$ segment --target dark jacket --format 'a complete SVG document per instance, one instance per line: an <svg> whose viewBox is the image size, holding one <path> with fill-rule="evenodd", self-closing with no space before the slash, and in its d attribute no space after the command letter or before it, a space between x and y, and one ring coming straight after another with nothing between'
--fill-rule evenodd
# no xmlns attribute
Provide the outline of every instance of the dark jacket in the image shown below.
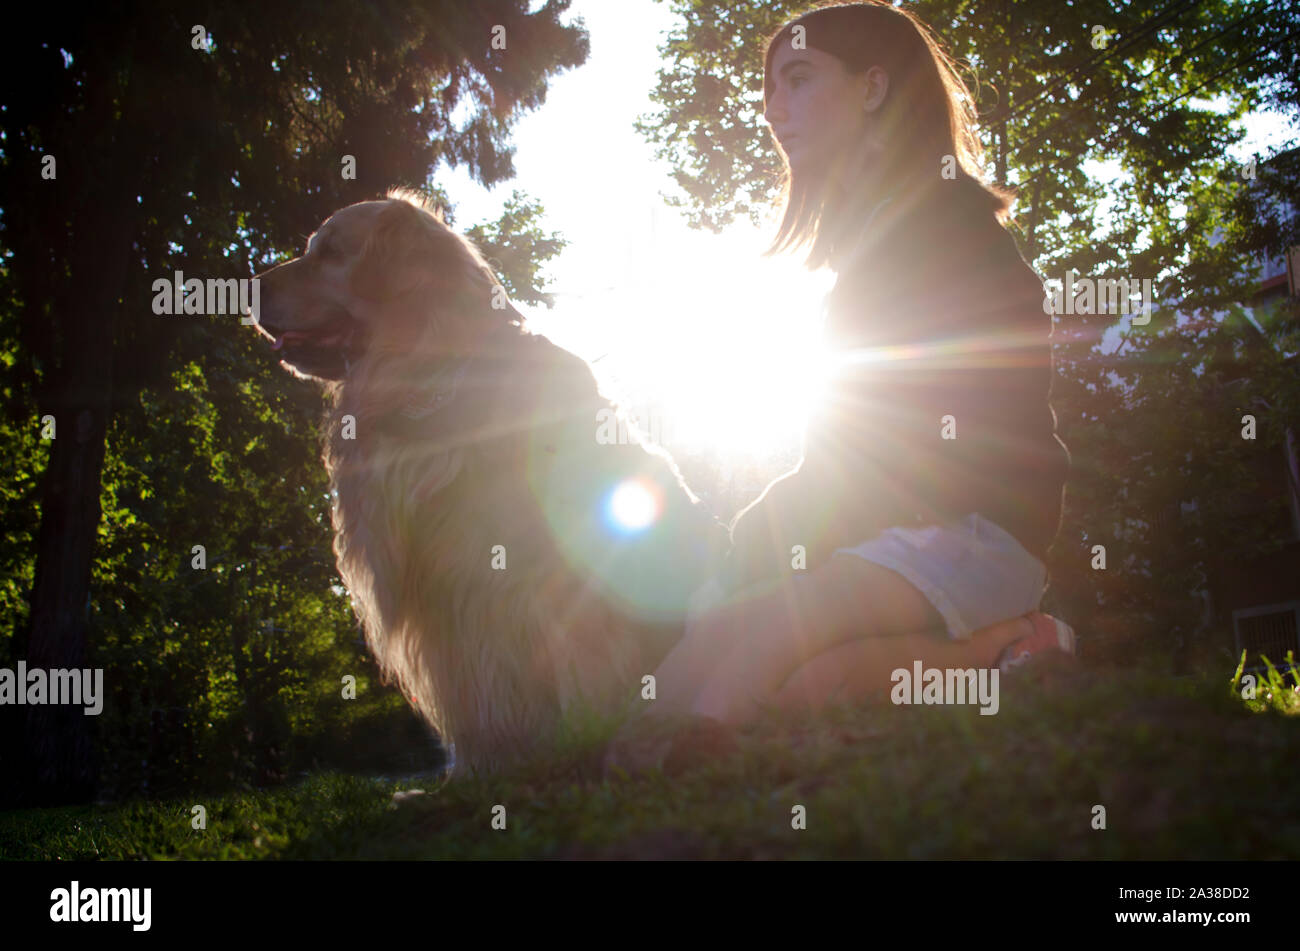
<svg viewBox="0 0 1300 951"><path fill-rule="evenodd" d="M970 182L940 181L910 198L896 198L877 209L854 256L838 265L838 279L827 301L825 341L840 360L806 429L803 461L795 471L777 480L734 522L729 577L733 585L789 571L792 545L805 545L810 569L836 549L861 543L892 525L930 525L977 512L1004 528L1043 561L1059 527L1070 455L1055 433L1056 418L1049 404L1052 376L1050 315L1044 311L1042 282L1020 255L1011 233L997 223L983 193Z"/></svg>

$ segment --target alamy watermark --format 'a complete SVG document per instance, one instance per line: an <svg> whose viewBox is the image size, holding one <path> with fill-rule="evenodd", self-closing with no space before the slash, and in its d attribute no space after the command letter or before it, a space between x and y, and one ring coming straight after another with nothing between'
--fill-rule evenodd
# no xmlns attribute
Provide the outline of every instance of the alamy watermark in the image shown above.
<svg viewBox="0 0 1300 951"><path fill-rule="evenodd" d="M172 279L158 278L152 283L152 290L156 293L151 304L154 315L239 315L242 326L257 323L260 312L260 279L209 279L205 282L198 278L186 279L182 271L177 270Z"/></svg>
<svg viewBox="0 0 1300 951"><path fill-rule="evenodd" d="M620 411L608 407L597 410L596 417L595 440L598 445L630 445L645 440L662 447L670 446L677 436L676 427L671 418L655 408L625 407Z"/></svg>
<svg viewBox="0 0 1300 951"><path fill-rule="evenodd" d="M1067 270L1065 281L1049 279L1043 282L1044 295L1043 312L1049 315L1133 314L1132 325L1143 326L1150 322L1154 291L1152 279L1080 278L1077 271Z"/></svg>
<svg viewBox="0 0 1300 951"><path fill-rule="evenodd" d="M130 923L134 932L150 931L152 889L148 887L108 888L81 887L79 880L72 880L69 888L57 888L51 891L50 921L58 923L114 922Z"/></svg>
<svg viewBox="0 0 1300 951"><path fill-rule="evenodd" d="M946 668L923 668L921 661L916 660L911 671L904 668L895 669L890 676L894 686L890 693L893 704L956 704L979 703L981 715L995 715L1000 707L999 696L1000 669L996 668Z"/></svg>
<svg viewBox="0 0 1300 951"><path fill-rule="evenodd" d="M103 669L56 669L28 668L25 661L18 661L16 670L0 667L0 704L31 705L49 704L54 705L82 705L86 716L99 716L103 707Z"/></svg>

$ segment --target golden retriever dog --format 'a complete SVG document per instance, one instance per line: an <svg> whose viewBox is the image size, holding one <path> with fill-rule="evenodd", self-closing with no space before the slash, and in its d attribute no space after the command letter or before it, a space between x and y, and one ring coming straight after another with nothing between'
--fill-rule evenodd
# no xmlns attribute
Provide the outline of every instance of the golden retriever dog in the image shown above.
<svg viewBox="0 0 1300 951"><path fill-rule="evenodd" d="M400 190L335 212L311 237L304 255L262 273L256 326L291 371L324 384L331 399L322 437L331 488L337 564L375 657L442 737L456 762L485 773L540 750L573 707L615 714L639 700L642 683L681 636L688 600L719 566L729 546L728 529L703 509L667 453L642 443L635 430L619 427L586 362L526 329L481 254L415 194Z"/></svg>

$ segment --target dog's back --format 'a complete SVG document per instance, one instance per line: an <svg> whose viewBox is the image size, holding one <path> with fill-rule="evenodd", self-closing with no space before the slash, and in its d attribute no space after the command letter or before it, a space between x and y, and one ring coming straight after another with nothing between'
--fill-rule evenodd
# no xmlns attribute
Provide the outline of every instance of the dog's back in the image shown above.
<svg viewBox="0 0 1300 951"><path fill-rule="evenodd" d="M511 329L459 364L456 394L434 413L382 428L379 440L337 447L331 467L344 515L337 522L341 568L350 588L393 606L366 624L374 649L465 762L487 769L542 742L562 711L580 699L606 712L637 697L641 682L680 637L690 598L715 572L729 547L728 531L693 498L668 455L632 441L600 439L601 417L610 411L586 362L539 336ZM629 496L647 523L620 520L619 502ZM374 505L374 495L403 500L403 511ZM346 387L337 412L347 412Z"/></svg>

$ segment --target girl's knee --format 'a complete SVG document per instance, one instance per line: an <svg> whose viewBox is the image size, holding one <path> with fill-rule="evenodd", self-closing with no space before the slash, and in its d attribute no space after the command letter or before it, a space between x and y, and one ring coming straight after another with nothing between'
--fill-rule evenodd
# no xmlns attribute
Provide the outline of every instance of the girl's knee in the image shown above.
<svg viewBox="0 0 1300 951"><path fill-rule="evenodd" d="M776 704L783 709L802 708L819 708L829 700L853 700L879 689L878 672L871 662L876 657L869 641L855 641L824 652L802 664L785 682L775 697Z"/></svg>

